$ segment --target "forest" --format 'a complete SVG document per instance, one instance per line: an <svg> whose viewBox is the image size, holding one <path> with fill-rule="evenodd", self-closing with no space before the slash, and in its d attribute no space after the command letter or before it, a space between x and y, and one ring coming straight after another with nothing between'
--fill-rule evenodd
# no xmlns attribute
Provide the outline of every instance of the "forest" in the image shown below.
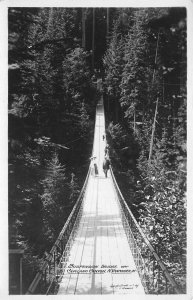
<svg viewBox="0 0 193 300"><path fill-rule="evenodd" d="M187 45L186 8L160 8L18 8L11 7L8 12L9 33L8 38L8 76L9 88L8 92L9 152L9 248L24 249L23 268L23 292L25 292L54 242L73 208L85 179L89 166L93 140L96 106L99 95L96 84L97 78L102 78L106 121L107 140L109 144L111 164L122 193L141 227L174 278L184 291L186 290L186 151Z"/></svg>

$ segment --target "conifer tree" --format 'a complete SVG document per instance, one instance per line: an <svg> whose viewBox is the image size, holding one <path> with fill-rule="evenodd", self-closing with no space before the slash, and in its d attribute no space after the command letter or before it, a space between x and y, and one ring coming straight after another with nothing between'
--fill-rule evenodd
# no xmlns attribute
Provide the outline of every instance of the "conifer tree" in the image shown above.
<svg viewBox="0 0 193 300"><path fill-rule="evenodd" d="M44 231L47 238L53 242L60 229L63 224L63 222L65 215L65 205L68 205L68 201L67 184L65 172L65 167L59 163L58 156L57 152L54 152L53 155L52 160L48 162L45 179L43 179L41 183L43 188L43 192L41 196L42 206L43 204L44 218Z"/></svg>
<svg viewBox="0 0 193 300"><path fill-rule="evenodd" d="M145 106L147 105L148 93L147 83L149 79L148 65L147 62L147 35L143 27L146 17L143 10L138 10L134 12L134 17L135 21L130 31L129 30L126 42L124 58L125 65L123 70L121 84L121 95L120 102L125 114L125 118L127 118L128 122L133 119L134 113L138 117L138 121L142 121L143 113Z"/></svg>
<svg viewBox="0 0 193 300"><path fill-rule="evenodd" d="M71 205L73 205L75 201L76 201L80 191L79 188L77 181L77 178L76 178L74 173L71 173L71 180L69 185L70 195L69 200Z"/></svg>
<svg viewBox="0 0 193 300"><path fill-rule="evenodd" d="M118 115L120 110L119 105L119 101L121 90L120 92L120 87L122 71L124 65L123 61L124 51L124 39L117 31L117 24L115 24L115 28L113 32L109 46L103 59L103 61L105 69L105 83L106 91L108 98L108 111L114 111L115 121L118 122Z"/></svg>
<svg viewBox="0 0 193 300"><path fill-rule="evenodd" d="M110 124L109 131L112 138L112 153L117 152L118 146L126 140L125 149L132 144L134 148L134 142L130 138L130 145L125 137L132 134L139 148L139 157L133 174L131 165L125 165L128 160L128 155L124 163L117 165L117 155L114 154L115 169L123 170L122 165L126 166L130 175L134 177L136 185L132 209L140 208L137 212L140 224L149 239L162 259L169 269L180 286L185 292L186 268L186 204L185 200L186 182L186 26L184 9L169 8L134 9L130 12L119 10L118 16L122 21L116 31L117 36L123 38L124 59L122 63L121 83L113 86L120 93L121 113L125 117L121 124L126 130L123 137L119 128ZM114 67L110 68L107 53L105 59L106 78L113 78ZM107 52L112 48L113 34ZM108 86L110 91L112 84L111 79ZM126 21L129 15L131 21ZM148 158L151 158L151 163L148 163ZM129 129L133 129L133 134ZM122 157L123 162L126 157Z"/></svg>

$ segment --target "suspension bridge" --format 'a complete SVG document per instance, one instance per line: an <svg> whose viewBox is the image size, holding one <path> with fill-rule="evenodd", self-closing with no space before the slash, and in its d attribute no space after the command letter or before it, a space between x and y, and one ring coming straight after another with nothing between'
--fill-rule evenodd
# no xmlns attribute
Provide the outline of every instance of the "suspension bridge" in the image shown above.
<svg viewBox="0 0 193 300"><path fill-rule="evenodd" d="M85 181L76 203L59 236L45 260L40 270L35 277L28 289L27 294L55 294L62 295L75 294L79 295L84 294L96 294L100 295L107 294L180 294L181 292L175 281L169 273L166 267L144 234L134 217L120 191L116 181L111 167L107 178L106 179L102 169L102 164L104 157L104 151L106 144L106 140L102 138L105 131L105 120L104 113L103 98L101 98L97 105L96 112L95 129L92 155L96 157L99 172L97 176L93 176L90 167Z"/></svg>

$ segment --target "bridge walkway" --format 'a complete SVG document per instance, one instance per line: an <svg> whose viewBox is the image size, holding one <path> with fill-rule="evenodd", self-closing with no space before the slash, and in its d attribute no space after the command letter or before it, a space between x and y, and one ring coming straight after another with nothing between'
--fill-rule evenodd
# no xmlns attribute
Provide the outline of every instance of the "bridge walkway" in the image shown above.
<svg viewBox="0 0 193 300"><path fill-rule="evenodd" d="M67 262L64 262L63 274L58 291L58 295L67 294L145 294L144 289L141 283L132 255L122 222L120 209L117 196L113 186L112 178L110 172L106 179L102 169L102 164L104 156L104 150L106 141L102 137L105 131L105 124L103 103L102 98L97 106L95 126L95 132L93 150L93 155L97 157L97 162L99 170L99 174L95 177L90 174L83 202L82 212L79 225L76 231Z"/></svg>

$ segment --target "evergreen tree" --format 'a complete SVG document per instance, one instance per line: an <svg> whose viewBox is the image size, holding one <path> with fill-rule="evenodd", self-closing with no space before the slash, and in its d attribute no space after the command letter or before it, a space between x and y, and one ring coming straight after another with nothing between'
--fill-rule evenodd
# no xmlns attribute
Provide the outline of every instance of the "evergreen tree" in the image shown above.
<svg viewBox="0 0 193 300"><path fill-rule="evenodd" d="M124 57L123 63L120 60L121 84L114 83L113 88L119 92L117 99L121 104L120 115L124 113L124 120L118 125L109 127L111 136L114 140L111 144L115 163L117 156L122 157L116 154L118 145L124 143L125 148L134 148L137 142L139 151L139 157L135 167L128 164L128 156L122 158L122 163L114 167L119 169L118 175L123 169L123 165L128 169L127 173L132 176L136 185L133 196L133 204L132 208L139 219L140 224L155 248L181 287L185 292L185 279L186 261L185 257L186 247L186 206L185 202L186 182L186 21L185 23L186 13L183 8L163 8L119 10L117 19L122 20L114 33L123 41ZM115 67L111 66L108 54L111 50L114 39L113 35L104 61L106 70L106 78L110 78L109 83L109 90L112 90L112 83ZM120 130L120 124L126 130L124 136ZM133 180L125 179L130 186ZM133 139L128 139L129 135L133 135ZM115 134L115 128L119 134Z"/></svg>
<svg viewBox="0 0 193 300"><path fill-rule="evenodd" d="M117 28L117 24L115 24L115 28L111 39L110 44L106 53L103 60L106 75L105 78L105 83L106 91L108 98L108 112L109 114L111 110L114 113L115 121L118 122L120 109L119 104L120 92L121 94L120 88L121 78L123 66L124 46L124 40L117 31L116 26Z"/></svg>
<svg viewBox="0 0 193 300"><path fill-rule="evenodd" d="M69 195L73 194L73 204L76 199L76 181L74 191L70 191L68 176L72 168L76 168L78 175L77 181L82 182L87 169L83 167L85 157L89 151L88 136L91 127L90 120L90 115L94 110L94 99L90 100L94 90L90 85L90 76L86 53L80 47L80 39L81 35L80 24L81 17L80 9L50 8L9 8L9 15L9 239L10 247L25 249L24 265L24 274L32 274L36 270L44 252L50 249L70 213L72 205ZM64 83L71 76L70 97ZM28 287L31 277L27 275L24 279L24 290ZM82 150L83 142L79 140L80 134L84 142L84 154ZM68 143L77 139L75 148L73 143ZM53 149L57 149L58 154L53 154ZM76 122L71 117L74 113ZM69 147L64 147L67 142ZM67 63L69 67L67 71L66 67ZM73 158L77 156L77 162Z"/></svg>
<svg viewBox="0 0 193 300"><path fill-rule="evenodd" d="M62 226L65 218L65 205L68 205L68 198L67 185L65 173L65 167L60 164L58 158L58 153L54 152L52 160L48 162L45 179L44 178L41 182L43 188L43 192L41 196L41 199L43 207L44 214L43 218L44 222L44 235L46 236L50 243L53 243L56 238L58 233Z"/></svg>
<svg viewBox="0 0 193 300"><path fill-rule="evenodd" d="M74 173L71 173L71 180L69 185L70 195L69 200L71 204L72 205L77 199L80 192L79 187L77 181L77 180Z"/></svg>

